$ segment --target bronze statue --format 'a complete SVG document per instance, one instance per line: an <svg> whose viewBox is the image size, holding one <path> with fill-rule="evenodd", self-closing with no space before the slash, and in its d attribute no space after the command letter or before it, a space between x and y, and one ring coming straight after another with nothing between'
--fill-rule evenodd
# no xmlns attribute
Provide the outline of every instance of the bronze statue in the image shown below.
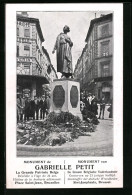
<svg viewBox="0 0 132 195"><path fill-rule="evenodd" d="M70 28L68 26L64 26L63 31L63 33L60 33L57 37L55 45L53 50L52 53L56 53L55 52L56 49L57 59L57 72L58 72L62 73L62 77L64 77L68 78L73 75L72 62L71 47L72 49L73 43L70 38L67 34L69 31L70 33Z"/></svg>

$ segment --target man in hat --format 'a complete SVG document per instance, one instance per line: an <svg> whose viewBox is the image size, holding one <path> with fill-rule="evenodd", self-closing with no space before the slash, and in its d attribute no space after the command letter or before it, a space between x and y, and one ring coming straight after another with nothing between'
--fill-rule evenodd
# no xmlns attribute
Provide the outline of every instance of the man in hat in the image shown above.
<svg viewBox="0 0 132 195"><path fill-rule="evenodd" d="M70 78L68 77L72 76L73 72L72 65L72 60L71 49L73 45L73 43L70 38L67 34L69 31L70 33L70 29L66 24L63 29L63 33L60 33L57 37L56 42L54 48L52 52L54 54L56 49L57 57L57 72L58 72L62 73L62 77Z"/></svg>
<svg viewBox="0 0 132 195"><path fill-rule="evenodd" d="M91 111L96 115L98 115L98 110L97 101L98 103L97 99L93 93L92 97L91 106Z"/></svg>
<svg viewBox="0 0 132 195"><path fill-rule="evenodd" d="M92 95L93 94L89 93L87 98L86 99L86 107L88 111L91 111L91 107Z"/></svg>
<svg viewBox="0 0 132 195"><path fill-rule="evenodd" d="M40 105L40 119L44 119L46 110L45 103L45 95L42 95L39 105Z"/></svg>
<svg viewBox="0 0 132 195"><path fill-rule="evenodd" d="M27 120L28 121L29 120L30 112L30 98L28 97L26 97L25 104L25 122Z"/></svg>

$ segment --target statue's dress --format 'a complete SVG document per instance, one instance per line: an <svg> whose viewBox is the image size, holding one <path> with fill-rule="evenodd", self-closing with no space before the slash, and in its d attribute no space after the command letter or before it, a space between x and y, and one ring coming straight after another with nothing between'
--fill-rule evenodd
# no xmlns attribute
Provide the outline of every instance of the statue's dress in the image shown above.
<svg viewBox="0 0 132 195"><path fill-rule="evenodd" d="M71 73L71 76L73 72L72 65L72 60L71 49L73 45L73 44L70 38L67 34L61 33L57 36L57 37L54 49L57 51L57 72L65 73L69 73L69 76Z"/></svg>

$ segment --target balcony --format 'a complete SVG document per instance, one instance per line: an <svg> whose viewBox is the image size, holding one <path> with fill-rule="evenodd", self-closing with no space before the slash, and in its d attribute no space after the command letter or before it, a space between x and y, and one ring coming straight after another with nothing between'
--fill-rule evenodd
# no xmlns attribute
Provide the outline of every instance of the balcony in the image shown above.
<svg viewBox="0 0 132 195"><path fill-rule="evenodd" d="M98 60L104 58L110 58L114 56L111 54L104 54L102 55L101 53L101 55L95 58L95 60Z"/></svg>
<svg viewBox="0 0 132 195"><path fill-rule="evenodd" d="M17 37L17 42L22 43L32 43L32 40L29 38L21 37Z"/></svg>

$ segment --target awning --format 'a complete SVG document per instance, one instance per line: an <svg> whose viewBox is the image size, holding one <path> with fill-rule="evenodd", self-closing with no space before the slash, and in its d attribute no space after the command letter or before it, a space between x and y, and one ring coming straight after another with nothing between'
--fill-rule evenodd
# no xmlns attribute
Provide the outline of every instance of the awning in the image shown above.
<svg viewBox="0 0 132 195"><path fill-rule="evenodd" d="M34 81L39 82L43 84L49 84L49 82L48 78L44 77L45 76L35 75L23 75L17 74L17 78L20 79L28 79L30 81Z"/></svg>
<svg viewBox="0 0 132 195"><path fill-rule="evenodd" d="M109 77L99 77L94 79L94 82L98 82L107 81L111 81L112 80L112 76L107 76Z"/></svg>

